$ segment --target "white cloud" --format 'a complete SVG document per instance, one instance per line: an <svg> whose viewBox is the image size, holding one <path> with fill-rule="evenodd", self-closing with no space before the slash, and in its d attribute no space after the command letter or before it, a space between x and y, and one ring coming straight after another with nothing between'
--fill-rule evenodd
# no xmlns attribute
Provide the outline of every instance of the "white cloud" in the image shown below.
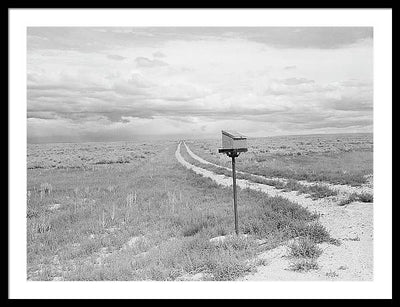
<svg viewBox="0 0 400 307"><path fill-rule="evenodd" d="M159 31L154 29L148 30L95 28L95 30L73 31L63 40L57 38L54 42L56 31L35 29L28 37L28 136L35 139L42 137L57 139L57 133L66 138L70 135L81 140L99 139L102 135L112 137L111 131L117 131L121 137L136 134L176 134L212 134L227 126L251 134L308 133L327 131L367 130L372 128L372 46L367 39L357 39L357 30L341 39L336 32L338 43L331 45L317 39L307 48L301 47L301 42L281 48L260 39L257 33L234 31L228 35L226 30L196 32L190 29L181 34L169 30ZM89 48L78 49L79 45L88 32L94 35ZM302 35L303 29L295 34Z"/></svg>
<svg viewBox="0 0 400 307"><path fill-rule="evenodd" d="M167 66L168 64L160 60L155 59L153 60L149 59L145 57L137 57L135 60L137 67L152 67L163 66Z"/></svg>
<svg viewBox="0 0 400 307"><path fill-rule="evenodd" d="M114 60L121 61L127 58L124 57L119 55L110 54L112 55L107 55L107 58Z"/></svg>

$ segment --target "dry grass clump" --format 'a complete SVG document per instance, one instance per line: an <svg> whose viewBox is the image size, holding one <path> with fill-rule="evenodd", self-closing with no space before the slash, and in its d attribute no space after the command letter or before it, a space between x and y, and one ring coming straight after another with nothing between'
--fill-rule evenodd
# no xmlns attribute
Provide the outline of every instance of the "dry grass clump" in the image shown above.
<svg viewBox="0 0 400 307"><path fill-rule="evenodd" d="M322 249L318 247L317 243L318 244L325 242L335 245L339 245L342 243L340 241L331 237L325 228L321 224L317 223L310 223L299 232L299 237L293 242L289 246L289 258L291 258L290 267L291 270L300 272L319 269L316 260L322 253Z"/></svg>
<svg viewBox="0 0 400 307"><path fill-rule="evenodd" d="M341 206L347 205L353 202L358 201L362 202L371 203L373 202L373 195L369 193L365 193L365 192L363 193L353 193L351 194L346 198L341 201L340 201L338 205Z"/></svg>
<svg viewBox="0 0 400 307"><path fill-rule="evenodd" d="M52 225L49 218L46 216L42 216L30 225L33 232L40 233L45 233L51 231L52 227Z"/></svg>
<svg viewBox="0 0 400 307"><path fill-rule="evenodd" d="M301 237L290 245L289 246L290 250L290 254L288 254L292 257L301 258L318 258L322 253L322 251L310 238L306 237Z"/></svg>
<svg viewBox="0 0 400 307"><path fill-rule="evenodd" d="M296 240L288 246L290 251L289 252L289 258L291 259L289 267L290 270L300 272L319 269L316 260L322 253L322 251L310 237L301 237Z"/></svg>
<svg viewBox="0 0 400 307"><path fill-rule="evenodd" d="M53 189L52 185L51 184L46 182L47 183L42 183L40 186L40 191L45 194L49 194L50 195Z"/></svg>
<svg viewBox="0 0 400 307"><path fill-rule="evenodd" d="M369 193L364 193L366 192L359 194L358 193L358 197L359 201L368 203L372 203L373 201L373 195Z"/></svg>
<svg viewBox="0 0 400 307"><path fill-rule="evenodd" d="M309 223L302 228L297 232L297 236L301 237L305 237L309 239L313 242L317 244L319 244L325 242L335 245L340 245L341 243L338 239L332 238L326 228L318 222L311 222L313 223Z"/></svg>
<svg viewBox="0 0 400 307"><path fill-rule="evenodd" d="M313 200L317 199L335 196L339 193L338 192L327 187L323 185L318 184L308 185L304 185L300 184L294 180L289 180L286 185L285 189L292 191L299 191L299 193L309 194Z"/></svg>
<svg viewBox="0 0 400 307"><path fill-rule="evenodd" d="M319 268L318 263L314 260L316 259L301 259L301 260L293 262L290 264L289 269L296 272L307 272L311 270L318 270Z"/></svg>

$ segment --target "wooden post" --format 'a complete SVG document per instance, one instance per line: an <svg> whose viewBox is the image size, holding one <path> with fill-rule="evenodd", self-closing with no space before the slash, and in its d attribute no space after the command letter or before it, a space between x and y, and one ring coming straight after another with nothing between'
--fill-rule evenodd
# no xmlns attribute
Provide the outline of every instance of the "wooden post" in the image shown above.
<svg viewBox="0 0 400 307"><path fill-rule="evenodd" d="M235 158L238 157L241 152L246 152L248 148L240 148L238 149L219 149L219 153L225 153L229 157L232 159L232 168L233 188L234 208L235 232L237 236L239 233L238 219L237 198L236 176L236 171Z"/></svg>
<svg viewBox="0 0 400 307"><path fill-rule="evenodd" d="M237 203L237 195L236 182L236 178L235 161L236 153L234 152L231 157L232 157L232 169L233 185L233 189L234 207L234 212L235 226L235 230L237 236L239 234L238 223Z"/></svg>
<svg viewBox="0 0 400 307"><path fill-rule="evenodd" d="M235 228L235 232L237 236L239 234L238 219L237 201L237 197L236 178L236 173L235 162L235 158L239 156L239 151L238 153L235 149L227 152L227 154L232 160L232 170L233 186L233 190L234 208L234 212Z"/></svg>

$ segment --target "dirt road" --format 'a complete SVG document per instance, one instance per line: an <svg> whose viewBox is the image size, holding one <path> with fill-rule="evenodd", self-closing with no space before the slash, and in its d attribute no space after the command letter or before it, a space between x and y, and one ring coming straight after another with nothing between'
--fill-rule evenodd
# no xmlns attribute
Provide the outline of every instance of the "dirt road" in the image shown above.
<svg viewBox="0 0 400 307"><path fill-rule="evenodd" d="M342 194L361 193L366 193L373 194L372 179L371 181L371 177L367 184L365 184L359 187L349 186L351 185L334 184L326 182L318 182L319 185L325 186ZM231 168L224 167L210 162L203 159L192 152L185 142L183 143L189 155L194 159L200 162L200 163L207 164L223 168L231 171ZM251 174L251 175L265 179L272 180L276 180L285 182L288 180L284 178L274 177L268 177ZM311 182L304 180L298 180L297 182L301 184L306 186L310 186L315 184L315 182ZM246 172L238 171L236 173L246 174L250 174Z"/></svg>
<svg viewBox="0 0 400 307"><path fill-rule="evenodd" d="M289 264L286 245L264 252L257 257L265 260L267 265L259 267L256 273L244 277L240 280L347 280L373 280L373 203L354 202L344 206L337 206L336 198L329 198L313 200L304 194L298 195L296 191L284 192L271 186L247 181L239 178L236 184L241 188L248 188L261 191L271 196L281 196L308 209L312 212L317 212L321 215L320 222L330 233L332 237L340 240L342 245L338 246L323 243L318 246L323 249L323 253L317 260L320 269L302 273L295 272L288 270ZM176 158L182 165L198 174L213 180L218 184L225 186L232 186L232 178L217 174L197 166L191 164L184 160L180 153L181 144L179 144L175 153ZM212 164L193 154L187 146L190 155L201 163Z"/></svg>

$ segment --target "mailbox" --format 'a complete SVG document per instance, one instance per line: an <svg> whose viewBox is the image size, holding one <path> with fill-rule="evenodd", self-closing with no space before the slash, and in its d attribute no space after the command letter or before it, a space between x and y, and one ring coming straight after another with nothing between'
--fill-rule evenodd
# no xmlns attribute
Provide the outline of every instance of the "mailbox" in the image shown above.
<svg viewBox="0 0 400 307"><path fill-rule="evenodd" d="M235 131L226 131L222 130L222 149L247 149L247 138L241 134Z"/></svg>
<svg viewBox="0 0 400 307"><path fill-rule="evenodd" d="M218 150L220 153L224 153L228 155L228 157L232 158L232 167L233 189L234 207L235 227L235 231L238 236L239 233L238 221L237 202L236 179L235 159L239 154L243 152L247 152L247 138L241 134L235 131L226 131L222 130L222 148Z"/></svg>

